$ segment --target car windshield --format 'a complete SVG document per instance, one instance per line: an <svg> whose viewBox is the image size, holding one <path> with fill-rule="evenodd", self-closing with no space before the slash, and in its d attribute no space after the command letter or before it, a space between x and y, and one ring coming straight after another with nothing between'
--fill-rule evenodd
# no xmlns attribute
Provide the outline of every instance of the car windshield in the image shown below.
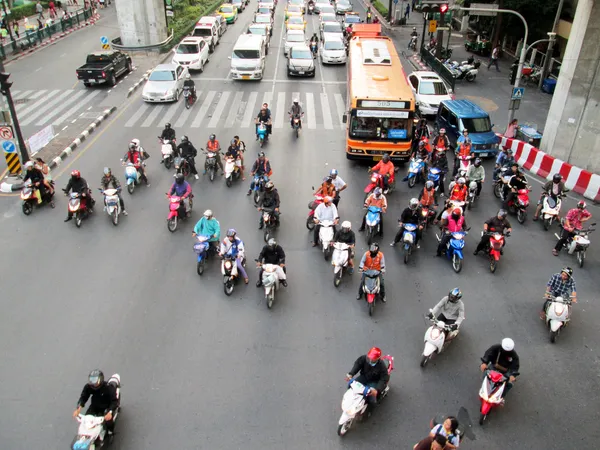
<svg viewBox="0 0 600 450"><path fill-rule="evenodd" d="M258 23L264 23L269 24L270 22L270 17L268 16L263 15L259 15L255 17L255 22Z"/></svg>
<svg viewBox="0 0 600 450"><path fill-rule="evenodd" d="M294 34L290 33L287 36L286 40L289 42L303 42L305 39L304 35L295 33Z"/></svg>
<svg viewBox="0 0 600 450"><path fill-rule="evenodd" d="M290 54L292 59L313 59L313 56L309 49L298 49L292 48Z"/></svg>
<svg viewBox="0 0 600 450"><path fill-rule="evenodd" d="M249 32L252 34L266 36L267 32L265 27L251 27L250 29L249 27Z"/></svg>
<svg viewBox="0 0 600 450"><path fill-rule="evenodd" d="M356 117L356 111L354 111L351 117L350 130L350 136L356 139L380 141L410 141L412 130L412 120L399 118L360 117ZM391 115L396 112L390 111Z"/></svg>
<svg viewBox="0 0 600 450"><path fill-rule="evenodd" d="M443 82L439 81L421 81L419 88L419 94L426 95L447 95L448 93L446 88Z"/></svg>
<svg viewBox="0 0 600 450"><path fill-rule="evenodd" d="M338 0L337 4L339 8L340 7L349 7L350 5L350 3L342 0Z"/></svg>
<svg viewBox="0 0 600 450"><path fill-rule="evenodd" d="M323 32L326 33L342 33L343 31L340 24L336 23L327 23L323 25Z"/></svg>
<svg viewBox="0 0 600 450"><path fill-rule="evenodd" d="M156 71L153 71L150 76L149 79L151 81L173 81L176 79L175 74L175 72L170 70L160 70Z"/></svg>
<svg viewBox="0 0 600 450"><path fill-rule="evenodd" d="M466 129L471 133L481 133L490 132L492 127L490 121L489 117L485 117L481 118L461 118L465 130Z"/></svg>
<svg viewBox="0 0 600 450"><path fill-rule="evenodd" d="M238 6L236 5L240 5L242 4L242 0L233 0L232 3L232 4Z"/></svg>
<svg viewBox="0 0 600 450"><path fill-rule="evenodd" d="M194 44L180 44L177 48L176 54L196 54L199 52L198 47L198 45Z"/></svg>
<svg viewBox="0 0 600 450"><path fill-rule="evenodd" d="M291 0L289 1L290 5L303 5L304 1L305 0Z"/></svg>
<svg viewBox="0 0 600 450"><path fill-rule="evenodd" d="M231 6L222 6L220 10L221 12L226 13L232 13L233 11L233 7Z"/></svg>
<svg viewBox="0 0 600 450"><path fill-rule="evenodd" d="M327 40L329 41L325 41L324 46L325 50L344 50L344 44L339 40Z"/></svg>
<svg viewBox="0 0 600 450"><path fill-rule="evenodd" d="M195 28L193 34L193 36L200 37L211 36L212 34L211 28Z"/></svg>
<svg viewBox="0 0 600 450"><path fill-rule="evenodd" d="M292 16L288 18L288 23L291 24L303 24L304 22L302 17L296 16Z"/></svg>
<svg viewBox="0 0 600 450"><path fill-rule="evenodd" d="M353 15L347 15L345 18L345 22L348 23L360 23L361 20L359 16Z"/></svg>
<svg viewBox="0 0 600 450"><path fill-rule="evenodd" d="M234 50L232 55L232 59L259 59L259 51L257 50L249 50L247 49L241 50L237 49L239 50Z"/></svg>
<svg viewBox="0 0 600 450"><path fill-rule="evenodd" d="M319 8L319 9L321 13L328 13L335 14L335 9L330 5L326 5Z"/></svg>

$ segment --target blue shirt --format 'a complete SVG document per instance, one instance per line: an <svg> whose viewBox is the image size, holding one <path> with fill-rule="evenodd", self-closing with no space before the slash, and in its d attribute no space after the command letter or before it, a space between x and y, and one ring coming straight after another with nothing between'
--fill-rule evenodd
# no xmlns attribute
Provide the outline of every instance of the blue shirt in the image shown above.
<svg viewBox="0 0 600 450"><path fill-rule="evenodd" d="M565 282L562 279L561 273L557 273L552 276L549 281L547 285L551 293L555 296L560 296L567 299L570 297L571 293L576 293L576 287L575 280L570 276Z"/></svg>

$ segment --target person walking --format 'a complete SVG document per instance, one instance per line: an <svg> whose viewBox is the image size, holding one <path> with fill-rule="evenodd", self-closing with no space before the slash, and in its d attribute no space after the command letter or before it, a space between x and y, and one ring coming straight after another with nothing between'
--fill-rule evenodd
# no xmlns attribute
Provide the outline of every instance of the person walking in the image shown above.
<svg viewBox="0 0 600 450"><path fill-rule="evenodd" d="M16 36L16 38L19 38L19 24L18 20L15 20L13 23L13 31Z"/></svg>
<svg viewBox="0 0 600 450"><path fill-rule="evenodd" d="M49 13L51 19L55 19L57 16L55 5L54 1L50 1L48 5L48 9Z"/></svg>
<svg viewBox="0 0 600 450"><path fill-rule="evenodd" d="M366 13L366 20L367 24L370 23L371 23L372 16L371 9L372 8L368 7Z"/></svg>
<svg viewBox="0 0 600 450"><path fill-rule="evenodd" d="M406 7L405 11L404 16L405 21L407 21L409 17L410 13L410 4L407 4Z"/></svg>
<svg viewBox="0 0 600 450"><path fill-rule="evenodd" d="M514 118L507 127L505 134L505 137L512 139L516 138L516 133L518 129L518 119Z"/></svg>
<svg viewBox="0 0 600 450"><path fill-rule="evenodd" d="M498 66L498 62L500 47L500 45L496 45L496 46L493 50L491 56L490 61L487 68L488 68L488 71L493 64L495 66L497 71L500 72L500 70Z"/></svg>
<svg viewBox="0 0 600 450"><path fill-rule="evenodd" d="M38 0L38 2L36 4L36 11L39 15L38 18L38 22L39 20L40 19L44 19L43 11L43 7L40 1Z"/></svg>

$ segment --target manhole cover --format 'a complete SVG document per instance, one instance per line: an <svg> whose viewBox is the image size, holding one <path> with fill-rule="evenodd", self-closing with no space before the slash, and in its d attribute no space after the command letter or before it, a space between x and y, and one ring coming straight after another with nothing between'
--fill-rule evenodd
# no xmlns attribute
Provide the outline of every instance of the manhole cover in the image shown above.
<svg viewBox="0 0 600 450"><path fill-rule="evenodd" d="M14 104L24 104L30 101L30 99L26 98L24 99L20 99L14 100Z"/></svg>

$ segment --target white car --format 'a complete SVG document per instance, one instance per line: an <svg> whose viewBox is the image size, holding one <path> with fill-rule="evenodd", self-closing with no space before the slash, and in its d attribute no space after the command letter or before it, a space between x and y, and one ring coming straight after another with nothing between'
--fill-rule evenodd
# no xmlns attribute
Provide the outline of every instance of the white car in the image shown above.
<svg viewBox="0 0 600 450"><path fill-rule="evenodd" d="M305 32L301 30L288 30L285 38L284 39L285 42L284 47L284 55L287 56L291 48L297 46L306 46L306 39Z"/></svg>
<svg viewBox="0 0 600 450"><path fill-rule="evenodd" d="M339 22L336 15L331 13L321 13L320 18L320 24L327 23L327 22L331 23L331 22L335 23L339 23Z"/></svg>
<svg viewBox="0 0 600 450"><path fill-rule="evenodd" d="M321 8L326 8L331 6L331 4L326 0L317 0L315 3L314 8L314 12L318 14L319 13L320 13Z"/></svg>
<svg viewBox="0 0 600 450"><path fill-rule="evenodd" d="M267 55L269 50L270 44L270 38L269 29L267 24L262 24L252 23L248 28L247 34L251 34L263 36L265 40L266 48L266 53Z"/></svg>
<svg viewBox="0 0 600 450"><path fill-rule="evenodd" d="M326 4L328 5L320 5L319 8L319 13L322 14L326 13L329 14L336 14L335 7L330 4Z"/></svg>
<svg viewBox="0 0 600 450"><path fill-rule="evenodd" d="M338 0L335 2L335 6L336 14L345 14L346 12L350 12L354 9L353 8L349 0Z"/></svg>
<svg viewBox="0 0 600 450"><path fill-rule="evenodd" d="M346 48L344 41L339 35L326 33L321 43L320 56L323 64L345 64L347 59Z"/></svg>
<svg viewBox="0 0 600 450"><path fill-rule="evenodd" d="M185 66L190 70L197 70L202 72L205 64L209 61L209 47L203 39L198 37L187 37L174 49L174 56L171 63Z"/></svg>
<svg viewBox="0 0 600 450"><path fill-rule="evenodd" d="M268 27L270 36L272 36L273 32L273 17L269 14L265 14L257 13L254 17L253 23L262 24L267 25Z"/></svg>
<svg viewBox="0 0 600 450"><path fill-rule="evenodd" d="M326 38L324 37L329 34L336 34L340 38L344 37L342 25L338 22L332 23L334 22L326 22L321 24L320 31L322 40Z"/></svg>
<svg viewBox="0 0 600 450"><path fill-rule="evenodd" d="M182 91L185 77L189 72L187 67L171 63L172 64L161 64L155 67L148 78L142 92L142 99L147 102L177 102Z"/></svg>
<svg viewBox="0 0 600 450"><path fill-rule="evenodd" d="M408 77L410 84L415 96L415 99L420 111L424 115L433 115L437 114L439 105L442 100L453 100L451 92L441 78L435 72L425 71L417 71L411 73Z"/></svg>

